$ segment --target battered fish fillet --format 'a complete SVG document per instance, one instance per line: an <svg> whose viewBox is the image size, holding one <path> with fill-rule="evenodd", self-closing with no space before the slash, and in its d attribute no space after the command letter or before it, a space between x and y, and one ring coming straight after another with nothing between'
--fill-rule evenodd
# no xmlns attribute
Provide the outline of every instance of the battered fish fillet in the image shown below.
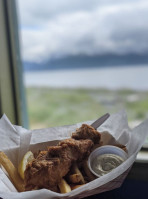
<svg viewBox="0 0 148 199"><path fill-rule="evenodd" d="M50 146L50 147L48 147L48 151L41 151L38 155L32 162L28 164L26 170L25 170L25 189L27 192L28 190L35 190L36 189L46 188L46 189L49 189L53 191L57 191L57 185L61 180L62 177L64 177L69 171L73 163L78 161L81 161L88 157L94 144L93 140L94 138L93 138L93 135L90 136L90 129L89 126L87 125L89 129L89 136L86 136L86 131L83 139L79 139L79 140L73 139L74 138L67 139L60 142L57 146ZM97 137L96 135L94 136L96 139L100 140L100 134L97 132L99 138L96 138ZM92 130L92 134L94 134L94 130ZM89 136L93 139L89 139ZM86 126L85 126L85 129L86 129ZM95 134L97 133L95 132Z"/></svg>
<svg viewBox="0 0 148 199"><path fill-rule="evenodd" d="M101 134L91 126L90 126L86 124L82 124L82 126L78 129L77 129L75 133L72 134L72 138L79 140L82 139L88 139L92 140L94 144L99 143L101 136Z"/></svg>

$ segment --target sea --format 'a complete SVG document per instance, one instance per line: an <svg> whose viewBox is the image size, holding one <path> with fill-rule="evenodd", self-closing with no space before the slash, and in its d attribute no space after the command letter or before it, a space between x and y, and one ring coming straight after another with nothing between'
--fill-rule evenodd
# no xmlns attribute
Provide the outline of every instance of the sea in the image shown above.
<svg viewBox="0 0 148 199"><path fill-rule="evenodd" d="M98 68L94 67L79 69L72 69L52 70L34 71L24 72L24 83L26 87L43 87L64 88L89 88L89 89L93 88L93 89L97 88L116 89L124 89L144 90L148 90L148 65L141 65L129 66L125 65L127 66L111 67L104 67Z"/></svg>

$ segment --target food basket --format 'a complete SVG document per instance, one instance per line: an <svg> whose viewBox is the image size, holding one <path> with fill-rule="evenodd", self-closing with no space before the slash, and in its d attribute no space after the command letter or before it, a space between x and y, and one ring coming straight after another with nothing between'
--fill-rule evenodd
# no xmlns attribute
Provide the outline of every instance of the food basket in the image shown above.
<svg viewBox="0 0 148 199"><path fill-rule="evenodd" d="M145 140L148 135L148 120L146 120L138 126L133 129L129 129L126 113L123 111L112 115L97 129L101 134L101 140L103 143L103 145L114 145L118 143L126 146L128 152L128 156L127 160L117 167L110 172L70 192L65 194L58 193L45 189L36 190L32 191L21 192L17 192L15 188L1 167L0 170L0 197L7 199L29 199L40 198L44 199L71 198L82 198L115 189L121 186L128 173L132 166L136 158L137 154L141 148ZM35 153L38 150L44 150L51 145L56 145L60 141L71 137L71 134L78 128L83 124L81 123L76 124L58 127L53 127L44 129L28 130L23 128L19 126L12 125L5 114L0 120L0 140L2 140L0 146L0 151L3 151L13 163L18 168L18 164L26 152L30 150ZM94 121L88 121L86 122L82 122L90 125Z"/></svg>

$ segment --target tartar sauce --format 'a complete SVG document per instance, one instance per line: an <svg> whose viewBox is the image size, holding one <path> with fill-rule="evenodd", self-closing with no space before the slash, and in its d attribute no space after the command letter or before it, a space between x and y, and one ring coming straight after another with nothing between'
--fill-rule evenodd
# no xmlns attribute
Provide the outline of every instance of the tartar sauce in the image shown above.
<svg viewBox="0 0 148 199"><path fill-rule="evenodd" d="M92 169L100 176L101 176L108 173L109 172L121 164L124 160L124 159L117 155L113 154L104 154L99 156L93 161L92 165Z"/></svg>

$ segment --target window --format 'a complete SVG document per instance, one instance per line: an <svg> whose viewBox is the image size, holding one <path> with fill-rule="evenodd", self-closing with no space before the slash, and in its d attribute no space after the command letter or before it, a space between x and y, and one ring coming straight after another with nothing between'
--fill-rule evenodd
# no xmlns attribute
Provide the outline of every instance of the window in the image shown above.
<svg viewBox="0 0 148 199"><path fill-rule="evenodd" d="M148 85L147 81L148 65L148 57L147 36L148 26L147 22L148 18L148 2L143 0L125 1L119 1L87 0L75 1L61 0L63 1L54 0L40 1L28 0L24 1L18 0L19 24L21 49L24 69L24 75L27 98L29 119L31 128L37 128L61 125L70 124L86 120L91 120L96 118L107 112L113 113L122 109L126 109L129 121L131 126L135 126L148 117Z"/></svg>

